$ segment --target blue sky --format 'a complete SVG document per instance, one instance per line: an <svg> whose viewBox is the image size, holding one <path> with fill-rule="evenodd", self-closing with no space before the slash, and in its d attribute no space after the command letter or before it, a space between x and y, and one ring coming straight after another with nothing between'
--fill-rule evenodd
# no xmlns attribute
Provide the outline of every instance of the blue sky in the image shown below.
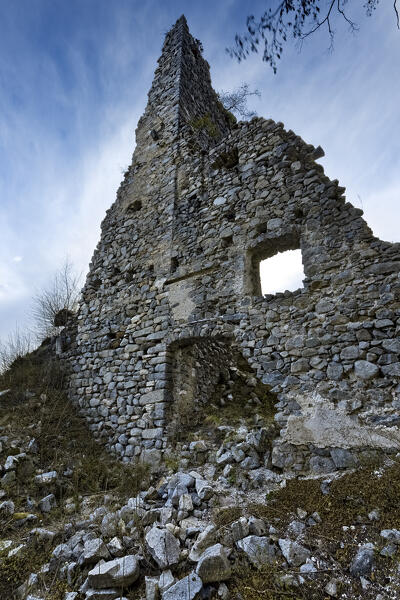
<svg viewBox="0 0 400 600"><path fill-rule="evenodd" d="M240 65L227 56L224 48L232 43L236 32L243 31L247 14L259 15L267 3L236 0L181 2L121 0L0 0L0 340L16 325L29 323L30 300L35 291L46 284L67 255L79 271L86 273L90 257L99 238L100 223L115 194L134 149L134 130L144 107L164 35L182 13L186 15L192 34L202 40L215 89L230 90L244 81L259 89L262 96L251 103L260 116L281 121L310 143L323 146L326 156L320 161L331 178L337 178L347 189L347 199L365 210L365 217L375 234L386 240L399 242L400 158L400 33L396 27L391 3L383 0L372 18L365 17L360 2L348 2L348 10L361 27L353 36L343 23L337 23L334 53L327 52L329 41L323 31L304 42L301 52L294 45L286 48L275 76L256 54Z"/></svg>

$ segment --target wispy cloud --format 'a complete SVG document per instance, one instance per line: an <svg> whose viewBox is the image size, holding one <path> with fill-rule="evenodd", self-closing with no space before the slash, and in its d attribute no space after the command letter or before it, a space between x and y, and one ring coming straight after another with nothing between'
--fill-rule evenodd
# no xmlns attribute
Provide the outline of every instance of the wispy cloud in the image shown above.
<svg viewBox="0 0 400 600"><path fill-rule="evenodd" d="M233 61L224 53L237 31L242 30L247 12L246 4L233 0L216 3L208 0L201 4L177 1L166 4L156 0L144 3L121 0L115 3L97 0L54 2L21 0L17 3L0 6L4 33L0 45L0 337L14 327L14 321L29 321L29 300L35 289L44 286L67 254L79 270L85 272L100 232L99 226L106 210L112 203L124 169L129 164L134 146L134 129L145 106L147 94L165 33L181 13L185 12L194 35L202 39L216 89L231 89L245 81L262 92L262 99L253 98L251 105L260 115L282 121L308 142L323 146L327 156L321 161L330 177L337 178L347 187L349 200L363 206L374 233L390 241L398 238L400 151L397 133L399 129L400 64L397 60L400 36L392 25L390 8L382 5L372 19L363 21L360 33L354 38L339 32L334 55L325 55L326 39L322 37L304 46L301 54L288 47L276 76L255 55L242 65ZM252 9L261 13L265 3L258 0Z"/></svg>

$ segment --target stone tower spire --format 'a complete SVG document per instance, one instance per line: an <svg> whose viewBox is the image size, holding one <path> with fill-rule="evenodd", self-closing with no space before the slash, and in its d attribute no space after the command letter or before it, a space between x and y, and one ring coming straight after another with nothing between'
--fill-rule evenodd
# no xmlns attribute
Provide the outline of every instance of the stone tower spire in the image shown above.
<svg viewBox="0 0 400 600"><path fill-rule="evenodd" d="M139 122L136 134L137 146L146 145L146 140L151 143L162 138L168 139L169 145L179 137L190 137L194 131L202 145L212 145L229 131L227 115L212 87L208 62L203 58L201 43L190 34L185 16L183 14L166 35L162 51L148 97L148 103L144 114Z"/></svg>
<svg viewBox="0 0 400 600"><path fill-rule="evenodd" d="M197 150L211 148L230 131L228 114L219 101L212 87L208 63L202 56L201 43L190 34L185 17L181 16L171 30L167 33L149 94L146 109L138 124L136 132L136 146L132 161L117 195L117 203L111 212L117 211L119 219L135 212L135 227L144 232L151 237L153 229L157 228L160 242L163 248L161 253L157 244L156 256L152 252L150 243L145 246L146 261L150 263L158 277L166 277L170 272L173 229L176 213L180 173L186 146Z"/></svg>

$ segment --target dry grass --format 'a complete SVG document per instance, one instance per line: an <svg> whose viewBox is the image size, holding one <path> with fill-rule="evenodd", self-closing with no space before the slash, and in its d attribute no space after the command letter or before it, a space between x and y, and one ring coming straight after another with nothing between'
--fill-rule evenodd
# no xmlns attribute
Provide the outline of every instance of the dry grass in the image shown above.
<svg viewBox="0 0 400 600"><path fill-rule="evenodd" d="M29 530L38 526L46 527L54 531L62 531L65 523L71 519L62 506L67 497L73 498L78 511L84 496L111 494L117 499L134 496L149 485L149 468L142 463L126 464L117 461L96 443L89 431L84 420L69 401L64 391L65 376L58 362L50 360L42 349L14 362L10 369L0 377L0 390L10 388L10 393L0 397L0 435L9 437L10 442L5 443L0 458L2 464L10 453L15 455L25 450L28 440L34 438L37 445L37 453L28 453L27 458L16 470L17 478L7 487L7 498L13 501L17 512L38 512L38 519L19 527L11 517L0 519L2 538L6 537L18 544L26 542ZM29 573L34 572L47 560L46 552L41 552L29 545L12 558L0 557L0 599L12 600L18 586L24 582ZM55 493L59 507L46 514L27 509L27 496L37 501L49 493ZM49 590L45 600L63 600L66 587L53 576L44 587ZM58 475L56 484L50 488L42 488L35 483L34 476L40 470L45 471L56 470Z"/></svg>

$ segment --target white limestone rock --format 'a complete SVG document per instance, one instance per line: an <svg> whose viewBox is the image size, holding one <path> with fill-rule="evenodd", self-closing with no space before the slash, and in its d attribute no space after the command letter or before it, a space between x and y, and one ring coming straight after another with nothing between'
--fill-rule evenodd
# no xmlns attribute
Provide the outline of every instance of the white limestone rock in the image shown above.
<svg viewBox="0 0 400 600"><path fill-rule="evenodd" d="M177 564L179 560L180 550L180 546L179 542L171 532L166 529L161 529L157 527L152 527L146 535L145 539L148 550L161 569L164 569L170 566Z"/></svg>
<svg viewBox="0 0 400 600"><path fill-rule="evenodd" d="M260 569L265 565L274 562L277 552L276 546L272 543L268 537L250 535L240 540L236 543L237 547L245 553L248 559L255 567Z"/></svg>
<svg viewBox="0 0 400 600"><path fill-rule="evenodd" d="M158 587L161 593L165 592L167 590L175 583L175 579L171 571L169 570L164 570L159 577L158 583Z"/></svg>
<svg viewBox="0 0 400 600"><path fill-rule="evenodd" d="M192 572L187 576L182 579L172 586L162 594L162 600L194 600L199 597L203 585L201 579L196 573Z"/></svg>
<svg viewBox="0 0 400 600"><path fill-rule="evenodd" d="M139 576L139 562L135 555L128 555L124 557L105 562L101 561L88 573L88 582L90 586L96 589L115 588L127 587L137 580Z"/></svg>
<svg viewBox="0 0 400 600"><path fill-rule="evenodd" d="M196 568L196 572L204 583L207 583L223 581L229 578L231 574L231 568L227 554L227 549L218 543L206 549L200 557Z"/></svg>
<svg viewBox="0 0 400 600"><path fill-rule="evenodd" d="M189 554L189 559L193 562L197 562L202 554L206 548L214 544L216 540L216 527L213 525L209 525L204 531L200 533L198 537Z"/></svg>
<svg viewBox="0 0 400 600"><path fill-rule="evenodd" d="M57 506L57 502L55 497L54 494L50 494L40 500L38 504L39 509L44 513L50 512L51 510Z"/></svg>
<svg viewBox="0 0 400 600"><path fill-rule="evenodd" d="M114 557L121 557L124 553L124 548L121 541L118 537L113 537L107 545L110 554Z"/></svg>
<svg viewBox="0 0 400 600"><path fill-rule="evenodd" d="M88 540L84 544L83 553L79 562L83 565L95 564L102 559L106 559L110 558L110 554L105 544L101 538L97 538Z"/></svg>
<svg viewBox="0 0 400 600"><path fill-rule="evenodd" d="M309 550L296 542L289 539L279 539L278 543L283 555L289 564L293 566L297 567L306 562L310 558L311 554Z"/></svg>
<svg viewBox="0 0 400 600"><path fill-rule="evenodd" d="M43 473L36 476L35 477L35 482L40 485L46 485L54 483L57 479L58 475L56 471L51 471L49 472Z"/></svg>

